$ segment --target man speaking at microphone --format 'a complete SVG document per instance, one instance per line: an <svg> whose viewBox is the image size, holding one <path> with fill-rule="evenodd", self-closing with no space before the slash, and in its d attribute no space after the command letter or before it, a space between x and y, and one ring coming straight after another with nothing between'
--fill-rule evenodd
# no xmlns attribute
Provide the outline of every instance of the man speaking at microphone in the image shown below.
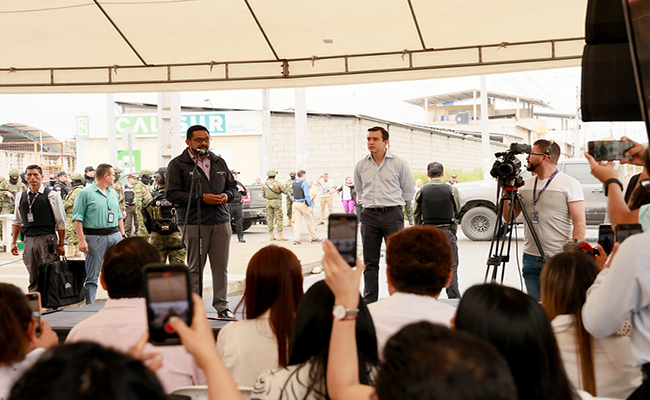
<svg viewBox="0 0 650 400"><path fill-rule="evenodd" d="M213 307L217 310L219 318L233 318L227 299L227 268L229 257L229 248L231 236L230 217L226 203L236 195L236 182L224 159L209 151L210 145L209 131L204 126L194 125L187 130L186 141L188 148L169 162L166 183L166 198L177 206L177 223L184 235L184 243L187 249L188 264L190 272L190 282L192 290L202 296L203 289L200 278L203 272L207 258L209 255L212 274L213 292ZM196 163L199 176L201 201L201 218L202 254L199 260L197 206L195 197L190 200L190 190L192 182L192 172Z"/></svg>

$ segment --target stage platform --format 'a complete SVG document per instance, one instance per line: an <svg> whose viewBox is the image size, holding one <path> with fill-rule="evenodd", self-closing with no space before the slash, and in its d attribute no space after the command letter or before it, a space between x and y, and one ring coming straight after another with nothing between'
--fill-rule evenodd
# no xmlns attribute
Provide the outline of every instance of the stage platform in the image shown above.
<svg viewBox="0 0 650 400"><path fill-rule="evenodd" d="M71 329L77 324L93 315L103 308L106 303L105 301L99 301L93 304L67 308L55 311L43 313L43 320L49 323L58 336L60 343L64 343L67 336ZM217 313L212 306L212 297L204 297L203 299L208 319L216 337L220 329L231 321L221 320L217 319ZM241 300L241 296L228 297L232 312ZM234 316L239 320L244 319L240 311Z"/></svg>

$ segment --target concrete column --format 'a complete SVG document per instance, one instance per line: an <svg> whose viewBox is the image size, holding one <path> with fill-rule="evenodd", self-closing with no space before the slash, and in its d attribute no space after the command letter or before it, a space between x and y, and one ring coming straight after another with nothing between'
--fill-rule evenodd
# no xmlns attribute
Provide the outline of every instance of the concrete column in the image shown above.
<svg viewBox="0 0 650 400"><path fill-rule="evenodd" d="M271 124L270 101L270 89L262 89L262 135L260 149L260 157L261 161L260 170L256 173L260 176L264 176L266 172L272 168L272 164L270 148L271 138Z"/></svg>
<svg viewBox="0 0 650 400"><path fill-rule="evenodd" d="M115 123L115 107L113 95L114 94L110 93L105 96L106 102L107 133L108 143L108 163L114 166L117 165L118 158L117 155L117 143Z"/></svg>
<svg viewBox="0 0 650 400"><path fill-rule="evenodd" d="M490 171L494 156L490 151L489 124L488 97L486 79L485 75L480 75L481 97L481 135L482 141L483 173L483 179L490 179L489 171Z"/></svg>
<svg viewBox="0 0 650 400"><path fill-rule="evenodd" d="M307 127L306 98L306 93L305 88L294 88L295 98L295 125L296 147L296 164L297 168L302 169L309 172L308 167L309 161L308 150Z"/></svg>
<svg viewBox="0 0 650 400"><path fill-rule="evenodd" d="M180 131L181 112L180 99L180 92L158 92L158 122L157 149L158 155L157 160L158 164L157 167L167 166L170 160L180 154L185 149L184 138Z"/></svg>

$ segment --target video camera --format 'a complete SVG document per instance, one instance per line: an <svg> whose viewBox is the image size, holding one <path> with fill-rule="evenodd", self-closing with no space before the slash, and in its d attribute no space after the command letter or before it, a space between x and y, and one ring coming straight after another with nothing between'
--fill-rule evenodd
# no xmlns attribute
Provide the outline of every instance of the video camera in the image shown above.
<svg viewBox="0 0 650 400"><path fill-rule="evenodd" d="M491 176L498 179L502 184L502 186L509 186L508 181L514 178L514 186L519 187L523 185L523 180L520 175L521 171L521 161L515 156L519 154L530 154L532 150L531 145L519 143L511 143L509 150L503 152L495 153L496 160L493 165L490 171Z"/></svg>

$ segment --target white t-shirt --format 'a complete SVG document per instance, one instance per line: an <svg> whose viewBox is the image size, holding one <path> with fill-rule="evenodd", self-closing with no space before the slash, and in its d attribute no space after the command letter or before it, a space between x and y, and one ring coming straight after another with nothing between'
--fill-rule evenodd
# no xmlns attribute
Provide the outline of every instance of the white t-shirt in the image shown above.
<svg viewBox="0 0 650 400"><path fill-rule="evenodd" d="M529 216L532 216L533 212L537 210L539 222L532 224L539 238L543 250L546 256L550 257L561 252L564 244L571 240L573 227L571 216L568 207L568 203L585 200L581 185L576 179L558 170L556 175L545 190L543 190L549 179L537 180L536 191L537 204L533 205L533 195L535 182L538 177L534 176L526 179L523 187L519 189L524 206ZM524 253L539 257L540 254L526 223L525 225Z"/></svg>
<svg viewBox="0 0 650 400"><path fill-rule="evenodd" d="M368 305L375 327L380 358L382 356L384 346L390 337L400 330L403 327L409 324L420 321L427 321L443 325L449 327L451 319L454 317L456 310L453 306L443 303L432 297L408 293L397 292L392 295L377 302Z"/></svg>
<svg viewBox="0 0 650 400"><path fill-rule="evenodd" d="M642 374L637 365L637 361L630 350L630 338L625 336L619 336L615 334L601 339L592 337L593 359L597 392L600 397L623 399L627 398L642 382ZM575 320L574 315L558 315L551 321L552 325L567 375L574 387L582 389L581 370L579 360L580 359Z"/></svg>
<svg viewBox="0 0 650 400"><path fill-rule="evenodd" d="M229 323L220 330L217 340L217 348L225 364L230 370L237 385L253 387L259 374L266 370L278 368L278 350L277 341L269 322L270 310L257 318Z"/></svg>
<svg viewBox="0 0 650 400"><path fill-rule="evenodd" d="M43 348L36 348L27 354L23 360L10 366L0 366L0 400L4 400L8 398L11 390L15 382L22 377L23 373L33 365L41 356L47 350Z"/></svg>

